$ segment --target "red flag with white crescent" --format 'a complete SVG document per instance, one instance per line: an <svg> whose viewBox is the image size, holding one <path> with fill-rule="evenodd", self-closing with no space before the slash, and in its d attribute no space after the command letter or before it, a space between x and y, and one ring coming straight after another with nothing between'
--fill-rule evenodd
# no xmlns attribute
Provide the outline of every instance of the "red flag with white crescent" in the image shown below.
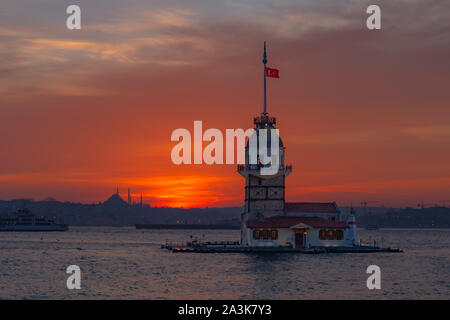
<svg viewBox="0 0 450 320"><path fill-rule="evenodd" d="M279 78L279 70L277 69L270 68L266 68L266 76L268 77Z"/></svg>

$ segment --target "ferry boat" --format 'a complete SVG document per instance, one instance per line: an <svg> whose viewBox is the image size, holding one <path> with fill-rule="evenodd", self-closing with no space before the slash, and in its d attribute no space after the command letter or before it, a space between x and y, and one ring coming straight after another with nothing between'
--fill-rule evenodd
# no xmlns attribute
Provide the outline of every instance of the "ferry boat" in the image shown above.
<svg viewBox="0 0 450 320"><path fill-rule="evenodd" d="M43 216L39 217L33 214L27 209L19 209L16 213L10 214L5 217L0 217L0 231L7 231L28 232L37 231L41 232L58 231L68 231L68 225L64 224L58 224L52 219Z"/></svg>

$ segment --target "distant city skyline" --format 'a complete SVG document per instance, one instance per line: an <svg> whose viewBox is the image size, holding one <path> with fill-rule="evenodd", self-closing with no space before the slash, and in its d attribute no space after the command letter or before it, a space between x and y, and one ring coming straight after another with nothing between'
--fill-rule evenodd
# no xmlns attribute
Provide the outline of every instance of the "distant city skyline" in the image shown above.
<svg viewBox="0 0 450 320"><path fill-rule="evenodd" d="M157 207L188 208L222 208L243 206L245 204L230 206L194 206L172 205L164 203L153 203L150 201L145 201L145 199L142 192L131 193L125 192L121 192L118 187L116 191L97 201L88 202L66 199L64 200L51 197L38 198L22 197L6 199L0 199L0 201L31 200L36 202L43 201L52 201L76 203L91 204L104 203L114 195L118 195L123 202L131 206L148 206ZM351 207L357 208L361 208L361 210L372 208L418 208L443 207L450 208L450 200L437 200L427 203L423 201L415 202L413 201L404 205L388 205L379 201L363 201L359 202L357 201L346 203L336 201L339 207L347 209ZM151 195L148 199L152 199Z"/></svg>
<svg viewBox="0 0 450 320"><path fill-rule="evenodd" d="M286 201L335 201L342 206L378 200L377 205L400 207L431 204L450 199L450 93L448 86L450 75L450 41L448 13L449 4L441 1L426 2L414 0L403 6L391 1L379 1L382 11L382 30L366 30L366 10L371 1L292 1L251 3L228 0L218 2L141 0L119 1L100 0L81 4L82 30L67 30L65 23L67 3L58 1L3 0L0 4L0 192L0 199L30 198L91 203L107 200L118 184L125 195L128 187L153 206L214 207L241 206L244 202L242 181L234 165L177 166L172 163L170 133L177 128L191 128L193 120L201 120L208 128L251 128L253 118L261 112L263 86L261 64L262 43L267 40L269 65L280 70L280 78L268 84L268 113L276 118L286 151L286 164L293 164L293 171L286 183Z"/></svg>

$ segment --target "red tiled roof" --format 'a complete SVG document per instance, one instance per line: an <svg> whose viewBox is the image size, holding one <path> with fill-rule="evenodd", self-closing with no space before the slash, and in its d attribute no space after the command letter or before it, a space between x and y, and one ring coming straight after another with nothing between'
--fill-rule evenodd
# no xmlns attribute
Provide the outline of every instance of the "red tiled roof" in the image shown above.
<svg viewBox="0 0 450 320"><path fill-rule="evenodd" d="M326 220L314 217L302 217L280 216L274 216L261 221L247 221L247 227L252 229L257 228L289 228L299 223L303 223L314 228L344 228L348 227L347 223L343 222Z"/></svg>
<svg viewBox="0 0 450 320"><path fill-rule="evenodd" d="M292 212L325 213L337 213L339 212L335 203L333 202L320 203L308 202L286 202L285 205L286 212Z"/></svg>

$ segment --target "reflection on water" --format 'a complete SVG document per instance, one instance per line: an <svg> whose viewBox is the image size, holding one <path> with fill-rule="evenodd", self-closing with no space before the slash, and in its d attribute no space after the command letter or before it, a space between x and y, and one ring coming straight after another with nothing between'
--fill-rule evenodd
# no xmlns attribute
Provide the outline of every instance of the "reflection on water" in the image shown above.
<svg viewBox="0 0 450 320"><path fill-rule="evenodd" d="M73 227L66 233L0 233L0 298L5 299L210 299L417 299L450 299L450 230L383 230L373 231L359 230L361 237L367 242L383 238L384 245L404 248L405 253L337 254L312 255L292 254L243 254L239 253L219 254L175 253L160 249L160 245L168 239L179 242L189 240L190 235L208 240L235 240L239 238L239 230L136 230L132 228L108 228ZM80 265L82 272L81 290L69 291L66 287L66 267L72 264ZM366 286L366 267L374 263L381 267L382 289L369 291Z"/></svg>

